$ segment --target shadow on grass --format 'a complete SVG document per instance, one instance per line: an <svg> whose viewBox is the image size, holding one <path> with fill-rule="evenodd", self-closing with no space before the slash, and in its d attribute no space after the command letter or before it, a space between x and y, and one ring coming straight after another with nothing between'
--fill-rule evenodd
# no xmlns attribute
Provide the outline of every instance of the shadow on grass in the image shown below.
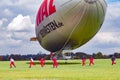
<svg viewBox="0 0 120 80"><path fill-rule="evenodd" d="M61 65L69 65L78 64L82 64L79 62L72 62L66 61L68 62L64 61L60 62L58 60L58 64ZM45 62L45 65L52 65L54 63L52 62ZM39 62L33 62L37 65L39 65L41 63ZM29 62L26 62L26 64L29 64Z"/></svg>

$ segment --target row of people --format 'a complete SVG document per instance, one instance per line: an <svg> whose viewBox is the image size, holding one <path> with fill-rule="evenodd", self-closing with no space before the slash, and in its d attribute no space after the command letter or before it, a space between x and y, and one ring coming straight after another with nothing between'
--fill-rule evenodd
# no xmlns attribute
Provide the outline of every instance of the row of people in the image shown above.
<svg viewBox="0 0 120 80"><path fill-rule="evenodd" d="M58 63L56 57L55 57L52 59L53 63L53 68L57 68L58 67ZM12 59L11 57L10 62L10 68L15 67L16 67L13 57ZM42 58L39 60L41 67L44 67L45 63L45 59L43 58ZM30 59L29 68L33 68L31 67L35 65L35 64L33 58Z"/></svg>
<svg viewBox="0 0 120 80"><path fill-rule="evenodd" d="M57 68L58 67L58 63L56 57L55 57L52 59L53 63L53 68ZM43 58L42 58L39 60L41 67L44 67L45 63L45 59ZM34 61L31 57L30 64L29 68L30 68L35 65Z"/></svg>
<svg viewBox="0 0 120 80"><path fill-rule="evenodd" d="M57 68L58 67L58 63L56 57L52 58L51 56L51 58L53 62L53 68ZM12 57L10 60L10 68L14 67L12 66L16 67L15 62L14 64L14 59ZM94 65L94 58L91 56L89 59L89 66ZM45 63L45 59L43 58L42 58L39 60L41 67L44 67ZM111 63L112 65L116 64L115 59L115 57L113 55L111 58ZM86 59L84 55L82 58L82 65L83 67L86 63ZM31 57L30 61L30 65L29 68L30 68L34 65L35 65L34 61Z"/></svg>
<svg viewBox="0 0 120 80"><path fill-rule="evenodd" d="M89 59L89 66L94 65L94 58L91 56ZM83 67L86 63L86 59L84 55L82 58L82 65Z"/></svg>
<svg viewBox="0 0 120 80"><path fill-rule="evenodd" d="M89 66L94 65L94 58L91 56L89 59ZM113 55L111 58L111 63L112 65L116 64L115 59L115 57ZM86 63L86 59L84 55L82 58L82 65L83 67Z"/></svg>

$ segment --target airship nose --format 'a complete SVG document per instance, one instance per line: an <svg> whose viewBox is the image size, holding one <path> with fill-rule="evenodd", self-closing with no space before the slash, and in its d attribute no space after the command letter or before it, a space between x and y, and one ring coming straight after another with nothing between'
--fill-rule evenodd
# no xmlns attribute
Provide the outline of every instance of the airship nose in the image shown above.
<svg viewBox="0 0 120 80"><path fill-rule="evenodd" d="M92 4L96 2L98 0L83 0L86 2L90 4Z"/></svg>

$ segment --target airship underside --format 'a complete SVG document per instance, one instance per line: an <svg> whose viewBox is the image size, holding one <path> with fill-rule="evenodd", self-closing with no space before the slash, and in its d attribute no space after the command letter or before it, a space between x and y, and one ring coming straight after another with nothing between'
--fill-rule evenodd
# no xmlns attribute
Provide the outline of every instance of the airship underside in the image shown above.
<svg viewBox="0 0 120 80"><path fill-rule="evenodd" d="M39 9L38 12L36 19L36 35L37 39L43 48L44 48L49 51L54 52L65 49L75 49L81 46L87 42L98 32L102 25L105 17L106 9L107 6L105 0L44 0Z"/></svg>

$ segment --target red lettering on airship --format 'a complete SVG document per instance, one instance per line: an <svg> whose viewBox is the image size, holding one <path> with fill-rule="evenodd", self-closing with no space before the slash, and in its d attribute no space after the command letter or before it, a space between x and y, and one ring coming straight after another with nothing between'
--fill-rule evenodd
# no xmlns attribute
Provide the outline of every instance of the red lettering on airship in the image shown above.
<svg viewBox="0 0 120 80"><path fill-rule="evenodd" d="M46 18L50 16L51 15L56 12L56 8L55 5L53 5L54 0L49 0L51 1L45 0L44 0L39 9L37 14L36 21L36 26L38 26L44 19L45 16Z"/></svg>

